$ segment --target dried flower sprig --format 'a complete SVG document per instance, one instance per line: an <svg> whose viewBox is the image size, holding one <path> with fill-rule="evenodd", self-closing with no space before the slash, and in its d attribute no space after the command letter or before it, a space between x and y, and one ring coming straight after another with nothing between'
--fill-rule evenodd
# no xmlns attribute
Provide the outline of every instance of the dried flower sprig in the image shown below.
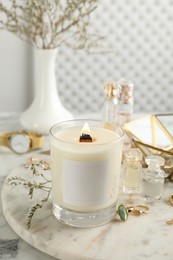
<svg viewBox="0 0 173 260"><path fill-rule="evenodd" d="M30 157L27 161L27 164L24 166L27 168L31 168L29 169L33 170L33 174L37 174L37 167L38 167L44 170L50 170L50 163L46 161L38 159L38 158L31 157L31 159ZM39 172L38 175L41 175Z"/></svg>
<svg viewBox="0 0 173 260"><path fill-rule="evenodd" d="M40 176L43 181L40 182L33 180L32 181L18 176L11 177L7 179L7 182L12 185L23 185L29 189L28 196L29 194L30 199L32 199L34 195L34 191L39 189L47 193L45 198L44 198L39 202L34 205L29 211L27 217L27 221L26 226L28 230L31 226L31 223L34 215L37 209L41 209L48 200L49 198L52 187L52 181L49 179L41 172L38 170L50 170L50 166L49 162L35 158L30 158L25 166L25 167L30 169L33 176Z"/></svg>
<svg viewBox="0 0 173 260"><path fill-rule="evenodd" d="M0 7L0 29L4 29L15 34L25 41L27 41L37 48L46 49L52 49L64 45L68 46L75 49L87 49L95 47L102 37L90 32L90 16L97 7L98 0L25 0L27 1L19 0L1 0Z"/></svg>

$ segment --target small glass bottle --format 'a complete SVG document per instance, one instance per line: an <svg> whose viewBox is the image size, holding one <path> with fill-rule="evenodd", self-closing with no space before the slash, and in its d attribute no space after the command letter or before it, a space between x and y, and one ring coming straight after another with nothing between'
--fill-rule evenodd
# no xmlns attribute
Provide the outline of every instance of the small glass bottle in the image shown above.
<svg viewBox="0 0 173 260"><path fill-rule="evenodd" d="M142 174L142 166L141 162L142 158L142 154L140 150L136 148L136 149L134 148L124 152L123 169L123 191L126 193L139 193L141 188Z"/></svg>
<svg viewBox="0 0 173 260"><path fill-rule="evenodd" d="M131 81L123 79L122 79L118 81L119 89L120 89L119 102L119 103L118 122L119 126L124 127L124 124L127 123L132 120L133 110L134 105L133 102L133 95L134 85ZM131 137L125 133L124 138L124 145L123 150L125 151L131 148L131 143L132 145L131 138Z"/></svg>
<svg viewBox="0 0 173 260"><path fill-rule="evenodd" d="M131 81L123 79L122 79L118 82L120 90L119 101L119 110L118 114L119 114L118 119L118 123L121 127L122 126L126 123L130 121L131 121L133 113L133 93L134 85Z"/></svg>
<svg viewBox="0 0 173 260"><path fill-rule="evenodd" d="M111 82L107 82L104 87L105 99L102 109L102 119L104 123L104 127L111 130L114 130L118 123L118 110L119 102L118 98L119 92L118 85L113 81L109 81Z"/></svg>
<svg viewBox="0 0 173 260"><path fill-rule="evenodd" d="M165 164L165 159L159 156L152 155L145 157L145 161L148 166L149 167L143 170L143 175L142 190L143 195L148 202L153 202L157 200L160 200L162 196L164 187L165 173L160 167Z"/></svg>

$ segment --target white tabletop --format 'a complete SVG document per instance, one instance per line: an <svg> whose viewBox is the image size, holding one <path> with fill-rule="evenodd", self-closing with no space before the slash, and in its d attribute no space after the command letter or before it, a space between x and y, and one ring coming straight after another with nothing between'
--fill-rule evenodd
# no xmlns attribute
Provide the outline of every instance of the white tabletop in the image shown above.
<svg viewBox="0 0 173 260"><path fill-rule="evenodd" d="M164 259L169 260L173 259L172 247L173 235L173 225L171 226L166 224L166 220L173 218L173 208L168 203L168 198L171 193L173 193L173 183L166 183L163 198L162 200L154 204L150 205L150 212L139 217L129 216L129 219L125 222L115 221L102 227L90 229L89 231L84 229L73 230L67 238L68 227L65 227L66 233L66 238L63 243L68 243L68 248L72 252L60 259L65 260L75 259L75 253L78 259L89 260L99 259L110 260L120 260L124 259L131 260L146 260L146 258L154 260L160 260ZM6 259L27 260L34 260L38 259L49 260L54 258L41 252L25 242L9 227L3 215L1 205L0 206L0 258L4 260ZM13 169L24 163L33 154L17 155L6 148L0 146L0 189L5 178L11 171ZM20 129L16 116L5 114L0 117L0 131L2 132ZM131 203L140 203L143 201L139 198ZM45 151L48 147L48 142L46 142ZM57 229L61 229L61 225L57 225ZM89 244L85 244L86 240L91 242ZM122 202L124 198L120 198L120 202ZM57 247L59 247L58 240L57 238ZM85 251L81 250L85 247Z"/></svg>

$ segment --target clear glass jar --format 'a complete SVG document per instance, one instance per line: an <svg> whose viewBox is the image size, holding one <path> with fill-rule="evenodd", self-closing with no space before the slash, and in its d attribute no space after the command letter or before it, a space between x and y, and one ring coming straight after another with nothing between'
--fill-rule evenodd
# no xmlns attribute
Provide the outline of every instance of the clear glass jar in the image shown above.
<svg viewBox="0 0 173 260"><path fill-rule="evenodd" d="M116 127L118 123L118 116L119 102L118 98L119 94L119 90L117 84L113 81L109 81L111 82L107 82L104 87L105 100L103 104L102 111L102 118L106 128L110 130L115 130Z"/></svg>
<svg viewBox="0 0 173 260"><path fill-rule="evenodd" d="M141 166L142 155L141 151L138 149L131 149L129 150L124 152L123 169L123 191L126 193L138 193L140 192L142 177L142 164Z"/></svg>
<svg viewBox="0 0 173 260"><path fill-rule="evenodd" d="M149 167L143 170L143 174L142 191L143 195L148 202L153 202L161 199L163 193L165 177L165 173L160 167L164 165L165 161L164 158L160 157L161 156L150 155L145 158L145 161L148 166Z"/></svg>

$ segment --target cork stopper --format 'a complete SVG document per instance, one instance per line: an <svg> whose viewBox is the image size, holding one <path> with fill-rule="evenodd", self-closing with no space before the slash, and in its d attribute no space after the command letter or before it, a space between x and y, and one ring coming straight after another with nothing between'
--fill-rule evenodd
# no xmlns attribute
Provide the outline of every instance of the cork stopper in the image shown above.
<svg viewBox="0 0 173 260"><path fill-rule="evenodd" d="M120 87L120 91L119 100L125 103L133 102L133 92L134 84L130 81L123 79L122 78L119 82Z"/></svg>

